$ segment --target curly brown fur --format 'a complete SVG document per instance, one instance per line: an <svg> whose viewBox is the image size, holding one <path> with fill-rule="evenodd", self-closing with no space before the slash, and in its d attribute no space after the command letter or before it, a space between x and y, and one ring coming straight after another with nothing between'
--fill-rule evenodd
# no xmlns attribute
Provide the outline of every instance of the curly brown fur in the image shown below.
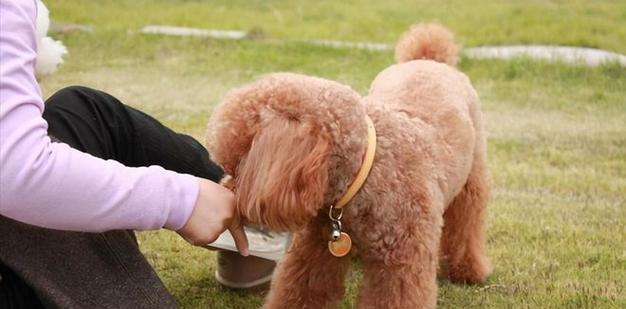
<svg viewBox="0 0 626 309"><path fill-rule="evenodd" d="M448 64L454 66L458 60L458 56L459 46L455 43L453 34L447 28L435 23L419 24L414 25L405 33L397 44L395 52L395 58L398 63L406 62L411 60L428 59Z"/></svg>
<svg viewBox="0 0 626 309"><path fill-rule="evenodd" d="M209 125L208 148L214 157L235 180L236 200L241 214L250 221L262 223L279 230L296 230L316 215L320 207L339 198L350 183L355 172L360 166L360 159L365 151L366 139L365 109L358 94L347 87L331 81L289 73L277 73L268 76L252 84L231 92L213 115Z"/></svg>
<svg viewBox="0 0 626 309"><path fill-rule="evenodd" d="M266 303L266 308L327 308L335 306L344 293L344 275L352 257L361 256L365 270L358 298L359 308L432 308L436 306L437 272L453 281L474 283L483 281L491 270L484 251L484 229L488 187L485 136L483 130L478 98L467 77L448 65L429 60L416 60L393 65L381 72L372 83L369 95L363 98L349 88L333 81L287 73L272 74L230 93L210 120L208 143L209 149L232 177L239 213L248 221L295 232L294 243L276 271ZM377 131L378 143L374 164L367 180L359 192L344 209L343 229L352 236L353 250L350 256L335 258L327 250L329 223L327 215L328 207L343 195L359 168L367 145L366 114L372 118ZM415 49L415 44L398 44L398 49ZM431 42L447 42L431 36L444 35L430 32ZM415 54L415 50L401 50L397 54Z"/></svg>

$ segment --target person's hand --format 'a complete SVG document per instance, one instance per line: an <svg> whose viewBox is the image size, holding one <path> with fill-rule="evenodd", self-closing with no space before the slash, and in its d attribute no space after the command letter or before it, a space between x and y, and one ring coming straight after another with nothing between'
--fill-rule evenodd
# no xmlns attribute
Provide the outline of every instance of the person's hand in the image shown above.
<svg viewBox="0 0 626 309"><path fill-rule="evenodd" d="M224 230L228 229L232 236L239 252L244 256L248 256L248 241L244 231L243 226L240 220L236 215L234 204L234 196L232 192L218 184L202 178L198 178L200 187L198 197L191 215L186 224L176 232L187 241L192 244L198 246L204 246L215 241Z"/></svg>

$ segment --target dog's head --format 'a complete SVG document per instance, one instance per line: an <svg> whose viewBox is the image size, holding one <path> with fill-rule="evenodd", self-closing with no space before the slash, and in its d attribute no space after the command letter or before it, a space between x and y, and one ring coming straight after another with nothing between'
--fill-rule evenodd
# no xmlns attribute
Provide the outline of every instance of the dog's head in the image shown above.
<svg viewBox="0 0 626 309"><path fill-rule="evenodd" d="M360 96L348 87L332 81L295 74L278 73L267 76L256 82L230 92L213 114L209 123L207 146L213 156L233 178L229 186L234 190L237 207L241 216L249 222L267 225L274 229L295 231L301 228L325 206L335 202L343 193L358 170L367 144L365 110Z"/></svg>

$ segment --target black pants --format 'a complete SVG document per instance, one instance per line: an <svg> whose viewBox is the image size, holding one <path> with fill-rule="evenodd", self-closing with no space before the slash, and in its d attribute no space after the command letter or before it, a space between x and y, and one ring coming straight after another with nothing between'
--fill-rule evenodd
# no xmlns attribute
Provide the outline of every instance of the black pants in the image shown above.
<svg viewBox="0 0 626 309"><path fill-rule="evenodd" d="M139 250L133 231L114 231L103 233L84 233L49 230L28 225L0 216L0 308L168 308L175 307L176 303ZM173 132L149 116L123 104L109 94L83 87L68 87L48 98L43 116L49 124L49 135L77 149L105 159L114 159L128 166L159 165L167 169L219 181L223 175L222 170L210 160L207 151L191 137Z"/></svg>

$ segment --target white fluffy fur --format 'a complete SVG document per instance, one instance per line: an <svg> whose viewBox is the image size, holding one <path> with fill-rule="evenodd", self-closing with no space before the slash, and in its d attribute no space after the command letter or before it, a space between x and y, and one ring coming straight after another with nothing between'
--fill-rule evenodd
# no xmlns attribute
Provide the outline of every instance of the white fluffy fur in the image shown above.
<svg viewBox="0 0 626 309"><path fill-rule="evenodd" d="M50 22L49 15L49 11L42 1L37 0L38 9L38 13L36 22L38 39L38 55L35 70L37 77L40 77L54 73L57 69L59 65L63 63L63 56L67 53L67 49L62 43L47 36Z"/></svg>

